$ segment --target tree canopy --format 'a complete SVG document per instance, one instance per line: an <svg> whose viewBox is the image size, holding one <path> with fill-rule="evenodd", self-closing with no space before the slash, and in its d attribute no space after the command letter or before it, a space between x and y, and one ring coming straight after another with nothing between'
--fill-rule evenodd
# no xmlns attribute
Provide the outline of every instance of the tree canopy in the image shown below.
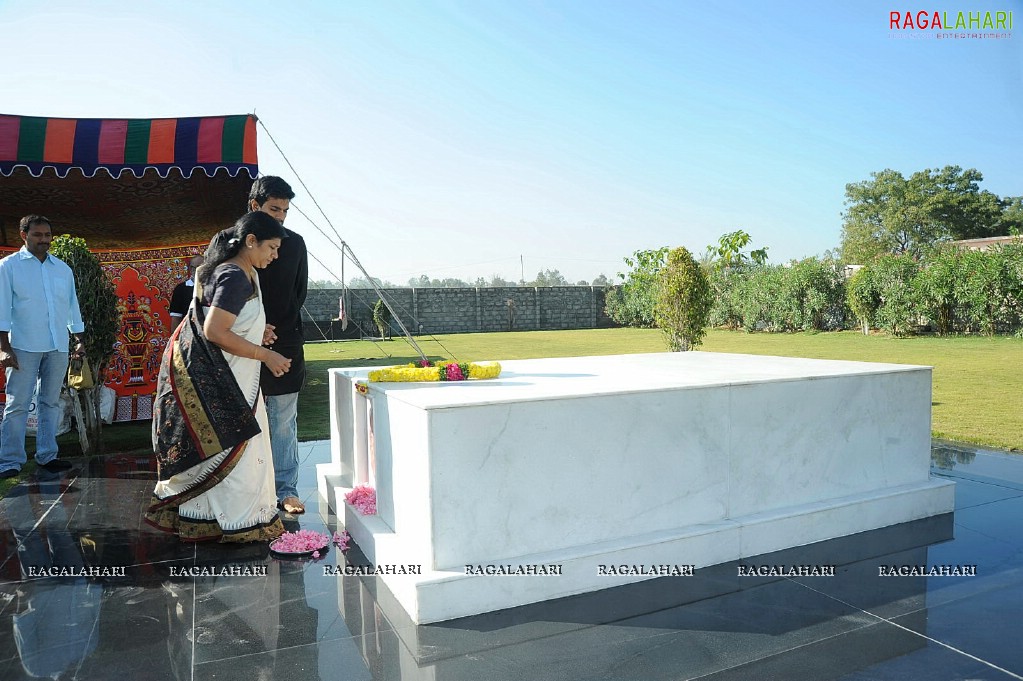
<svg viewBox="0 0 1023 681"><path fill-rule="evenodd" d="M746 252L745 250L753 239L745 230L740 229L723 235L718 239L718 244L708 246L702 260L715 269L727 269L742 268L748 265L764 265L768 259L766 247Z"/></svg>
<svg viewBox="0 0 1023 681"><path fill-rule="evenodd" d="M888 169L870 174L872 179L846 185L846 208L842 230L842 257L846 263L865 264L884 254L907 255L915 259L923 257L937 245L946 241L1006 235L1012 226L1023 223L1023 209L1021 200L1013 198L1003 199L979 186L984 176L976 169L963 169L959 166L947 166L941 169L928 169L916 172L906 179L900 171Z"/></svg>
<svg viewBox="0 0 1023 681"><path fill-rule="evenodd" d="M308 289L338 289L343 288L343 284L339 281L327 279L323 280L317 280L309 279L307 285Z"/></svg>
<svg viewBox="0 0 1023 681"><path fill-rule="evenodd" d="M374 277L372 283L365 277L359 275L348 280L348 288L353 289L369 289L374 288L373 284L375 284L377 288L397 288L393 283Z"/></svg>
<svg viewBox="0 0 1023 681"><path fill-rule="evenodd" d="M549 269L549 268L538 272L536 277L533 281L528 283L529 286L541 287L560 286L570 285L570 282L562 275L558 269Z"/></svg>

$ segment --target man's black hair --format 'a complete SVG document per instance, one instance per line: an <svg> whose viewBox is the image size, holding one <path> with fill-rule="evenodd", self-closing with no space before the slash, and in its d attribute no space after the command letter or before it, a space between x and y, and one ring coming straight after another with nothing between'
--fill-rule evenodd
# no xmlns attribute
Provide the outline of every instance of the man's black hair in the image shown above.
<svg viewBox="0 0 1023 681"><path fill-rule="evenodd" d="M285 199L289 201L296 196L289 184L281 178L276 176L263 176L256 179L252 184L249 195L249 201L255 200L258 206L262 206L269 198ZM251 209L251 205L247 204L247 207Z"/></svg>

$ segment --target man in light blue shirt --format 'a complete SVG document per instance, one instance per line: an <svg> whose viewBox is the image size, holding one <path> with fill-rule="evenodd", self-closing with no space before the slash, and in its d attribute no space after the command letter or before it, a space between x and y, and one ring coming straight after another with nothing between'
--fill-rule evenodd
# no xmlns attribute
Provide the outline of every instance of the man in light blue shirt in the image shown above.
<svg viewBox="0 0 1023 681"><path fill-rule="evenodd" d="M0 260L0 366L6 370L6 404L0 431L0 478L16 477L26 460L25 439L27 420L33 392L38 381L36 400L38 418L35 459L38 465L51 472L66 470L72 465L58 459L56 431L60 415L60 393L68 367L69 332L75 336L75 358L85 355L81 335L84 329L72 271L67 264L48 253L52 237L51 225L45 217L30 214L20 221L20 233L25 245L18 251Z"/></svg>

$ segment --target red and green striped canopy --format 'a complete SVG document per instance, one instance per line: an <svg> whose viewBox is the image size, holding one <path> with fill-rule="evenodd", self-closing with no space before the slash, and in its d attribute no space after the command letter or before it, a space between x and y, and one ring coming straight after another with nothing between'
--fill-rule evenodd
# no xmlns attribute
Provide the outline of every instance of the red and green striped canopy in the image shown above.
<svg viewBox="0 0 1023 681"><path fill-rule="evenodd" d="M6 115L0 114L0 175L9 176L17 168L25 168L34 176L40 176L46 168L52 168L59 177L66 177L70 169L78 169L88 178L105 169L113 178L128 170L140 178L148 169L155 169L162 178L175 168L185 177L190 177L195 169L202 169L209 177L222 170L235 177L243 168L251 178L258 173L255 116L247 115L146 119L73 119Z"/></svg>
<svg viewBox="0 0 1023 681"><path fill-rule="evenodd" d="M92 249L153 248L205 242L217 231L229 226L245 211L249 187L258 173L255 117L251 115L140 119L78 119L8 115L0 114L0 247L20 248L19 220L28 213L49 217L55 233L65 233L84 238Z"/></svg>

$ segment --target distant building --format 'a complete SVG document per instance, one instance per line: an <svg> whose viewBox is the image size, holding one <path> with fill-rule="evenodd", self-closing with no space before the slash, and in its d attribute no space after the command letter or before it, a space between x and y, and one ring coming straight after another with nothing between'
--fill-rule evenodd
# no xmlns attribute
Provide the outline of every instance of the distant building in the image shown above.
<svg viewBox="0 0 1023 681"><path fill-rule="evenodd" d="M969 239L950 242L954 245L965 249L981 251L987 251L994 247L1002 245L1008 245L1012 243L1023 243L1023 237L1017 236L1000 236L996 237L990 237Z"/></svg>
<svg viewBox="0 0 1023 681"><path fill-rule="evenodd" d="M845 279L848 279L854 275L858 271L864 267L864 265L854 264L846 265L842 268L842 272Z"/></svg>

